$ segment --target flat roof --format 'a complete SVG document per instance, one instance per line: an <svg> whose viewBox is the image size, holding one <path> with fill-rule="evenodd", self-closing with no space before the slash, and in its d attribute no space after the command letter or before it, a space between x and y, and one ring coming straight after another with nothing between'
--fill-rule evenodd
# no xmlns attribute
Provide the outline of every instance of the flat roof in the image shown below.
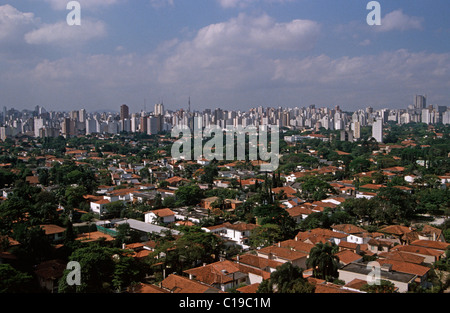
<svg viewBox="0 0 450 313"><path fill-rule="evenodd" d="M164 236L164 231L170 231L172 234L177 235L180 233L179 231L164 227L148 223L147 223L133 219L125 219L127 220L116 221L115 224L123 224L128 223L130 226L130 228L147 233L156 233Z"/></svg>
<svg viewBox="0 0 450 313"><path fill-rule="evenodd" d="M417 275L393 271L386 271L382 270L380 264L380 279L408 283L414 279ZM337 271L344 271L349 272L366 275L372 274L372 266L368 266L368 262L356 262L354 263L350 263Z"/></svg>

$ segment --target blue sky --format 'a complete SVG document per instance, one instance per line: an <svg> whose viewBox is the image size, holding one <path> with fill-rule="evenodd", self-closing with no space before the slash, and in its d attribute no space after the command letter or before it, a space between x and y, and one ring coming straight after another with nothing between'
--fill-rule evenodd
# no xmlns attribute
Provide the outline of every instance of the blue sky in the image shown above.
<svg viewBox="0 0 450 313"><path fill-rule="evenodd" d="M414 94L427 94L429 104L450 105L450 4L448 0L412 0L380 1L382 26L370 26L366 24L367 0L80 0L82 26L69 26L66 22L68 0L23 0L0 2L0 106L24 109L40 105L49 110L68 110L84 108L90 111L117 110L122 103L128 104L133 112L142 111L145 102L149 111L156 102L163 101L166 107L173 110L186 107L189 96L194 109L217 108L244 110L258 106L302 107L312 104L325 107L339 106L350 111L369 106L376 108L406 108L413 100Z"/></svg>

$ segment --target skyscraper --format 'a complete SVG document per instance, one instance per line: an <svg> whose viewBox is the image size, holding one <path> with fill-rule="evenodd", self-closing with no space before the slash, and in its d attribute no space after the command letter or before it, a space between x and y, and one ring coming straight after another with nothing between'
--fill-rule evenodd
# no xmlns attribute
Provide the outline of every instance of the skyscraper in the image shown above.
<svg viewBox="0 0 450 313"><path fill-rule="evenodd" d="M125 104L123 104L120 108L120 118L121 120L128 119L129 117L129 107Z"/></svg>
<svg viewBox="0 0 450 313"><path fill-rule="evenodd" d="M426 106L426 97L422 95L416 95L415 98L415 106L414 104L415 109L423 110Z"/></svg>
<svg viewBox="0 0 450 313"><path fill-rule="evenodd" d="M163 103L157 103L156 105L155 103L154 115L157 116L164 115L164 107Z"/></svg>
<svg viewBox="0 0 450 313"><path fill-rule="evenodd" d="M372 136L377 142L382 143L383 141L383 121L382 119L378 119L373 123L372 130Z"/></svg>

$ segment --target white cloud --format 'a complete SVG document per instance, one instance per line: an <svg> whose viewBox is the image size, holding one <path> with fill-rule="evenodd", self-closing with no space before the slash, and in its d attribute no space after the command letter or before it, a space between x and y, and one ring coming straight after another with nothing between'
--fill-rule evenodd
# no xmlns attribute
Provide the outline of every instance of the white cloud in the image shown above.
<svg viewBox="0 0 450 313"><path fill-rule="evenodd" d="M278 23L267 15L256 17L251 17L241 13L238 17L225 22L210 25L199 30L195 37L190 41L181 42L176 44L167 58L162 61L162 68L158 77L160 82L164 84L184 84L193 89L199 88L205 90L209 88L217 88L224 90L242 89L261 82L261 78L270 77L273 67L267 57L275 52L284 51L288 53L308 50L314 47L317 37L320 33L320 25L316 22L305 20L296 20L286 23Z"/></svg>
<svg viewBox="0 0 450 313"><path fill-rule="evenodd" d="M33 13L27 13L21 12L15 8L8 4L6 5L0 6L0 41L8 40L19 41L25 32L35 25L38 21L35 17Z"/></svg>
<svg viewBox="0 0 450 313"><path fill-rule="evenodd" d="M412 29L421 30L423 29L423 18L419 17L412 17L404 14L402 10L396 10L389 13L383 18L382 17L381 25L375 28L376 30L384 32L397 30L401 31L412 30Z"/></svg>
<svg viewBox="0 0 450 313"><path fill-rule="evenodd" d="M69 26L65 21L52 24L43 24L41 27L30 32L25 35L25 41L29 44L47 44L59 46L79 46L89 41L106 35L106 25L100 21L92 21L84 18L80 26Z"/></svg>
<svg viewBox="0 0 450 313"><path fill-rule="evenodd" d="M307 50L311 49L314 45L320 32L320 25L316 22L308 20L294 20L288 23L278 23L266 14L259 17L251 17L241 13L238 17L223 23L213 24L203 28L199 31L193 43L196 48L205 49L210 49L237 50L244 51L248 50L252 51L261 49L266 50L287 50L294 51Z"/></svg>

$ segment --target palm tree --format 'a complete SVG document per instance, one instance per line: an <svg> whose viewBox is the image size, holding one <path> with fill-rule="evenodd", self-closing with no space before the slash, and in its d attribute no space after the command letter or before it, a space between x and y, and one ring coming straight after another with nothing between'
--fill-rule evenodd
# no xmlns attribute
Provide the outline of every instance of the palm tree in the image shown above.
<svg viewBox="0 0 450 313"><path fill-rule="evenodd" d="M309 257L307 261L307 266L313 269L313 273L314 277L327 280L331 280L339 275L337 273L339 258L334 254L337 252L337 248L336 244L324 243L319 242L316 246L311 249Z"/></svg>

